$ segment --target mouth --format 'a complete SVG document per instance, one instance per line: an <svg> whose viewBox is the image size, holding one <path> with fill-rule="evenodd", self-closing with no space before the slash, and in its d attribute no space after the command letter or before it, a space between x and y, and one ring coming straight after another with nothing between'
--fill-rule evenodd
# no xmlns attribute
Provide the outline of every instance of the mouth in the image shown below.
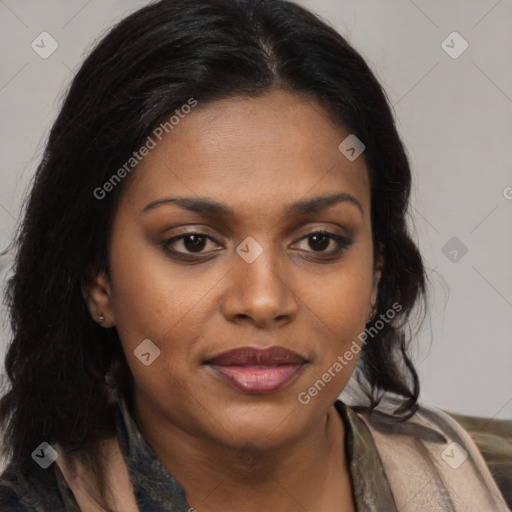
<svg viewBox="0 0 512 512"><path fill-rule="evenodd" d="M249 347L244 347L226 352L204 362L211 370L214 376L238 390L250 394L264 394L274 392L283 388L295 378L308 361L298 354L285 348L277 346L262 350Z"/></svg>

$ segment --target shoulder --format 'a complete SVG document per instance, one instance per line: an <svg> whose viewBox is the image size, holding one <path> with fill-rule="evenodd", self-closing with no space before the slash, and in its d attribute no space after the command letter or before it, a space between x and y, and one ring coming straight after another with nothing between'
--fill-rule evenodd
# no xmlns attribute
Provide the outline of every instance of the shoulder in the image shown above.
<svg viewBox="0 0 512 512"><path fill-rule="evenodd" d="M444 411L452 418L469 434L477 446L507 502L510 508L512 506L512 419L499 419L464 415L448 411Z"/></svg>
<svg viewBox="0 0 512 512"><path fill-rule="evenodd" d="M0 509L4 512L37 512L37 508L23 502L22 496L18 493L16 489L1 479L0 480Z"/></svg>
<svg viewBox="0 0 512 512"><path fill-rule="evenodd" d="M485 420L478 424L469 417L466 421L459 422L457 415L451 415L438 408L421 404L413 416L405 421L399 421L375 412L371 413L365 412L360 415L369 429L382 460L385 471L395 489L407 503L411 489L424 489L422 493L427 503L429 498L437 495L440 504L447 494L451 501L457 501L462 509L479 504L482 510L508 510L505 506L506 501L510 507L510 476L501 480L495 476L489 461L493 456L497 457L502 447L500 436L506 440L507 436L492 435L492 447L485 458L481 450L482 442L477 443L476 432L479 428L481 435L484 431ZM505 460L504 464L510 464L510 457L504 454ZM467 428L474 424L473 435Z"/></svg>
<svg viewBox="0 0 512 512"><path fill-rule="evenodd" d="M55 471L51 469L44 470L37 468L32 468L27 464L17 464L11 461L0 475L0 510L3 512L45 512L50 510L53 512L63 512L67 510L60 496Z"/></svg>
<svg viewBox="0 0 512 512"><path fill-rule="evenodd" d="M0 476L0 510L7 512L12 512L16 511L25 512L38 512L42 509L32 497L28 480L19 469L11 462Z"/></svg>

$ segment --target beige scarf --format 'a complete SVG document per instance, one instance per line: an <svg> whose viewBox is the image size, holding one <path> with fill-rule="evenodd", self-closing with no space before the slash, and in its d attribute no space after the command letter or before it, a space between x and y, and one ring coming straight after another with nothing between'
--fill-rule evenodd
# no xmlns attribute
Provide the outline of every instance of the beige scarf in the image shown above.
<svg viewBox="0 0 512 512"><path fill-rule="evenodd" d="M359 415L368 428L376 444L398 511L407 512L443 511L448 512L509 512L508 508L477 447L466 431L454 420L442 411L425 407L421 407L414 417L406 423L394 424L360 414ZM110 509L122 512L139 512L127 468L117 438L113 437L102 443L101 448L105 462L107 487L111 492L109 503ZM100 505L99 492L94 485L94 480L86 468L60 456L56 461L83 512L105 512ZM440 444L439 439L447 440Z"/></svg>
<svg viewBox="0 0 512 512"><path fill-rule="evenodd" d="M456 421L443 411L423 406L407 423L394 425L361 415L372 435L384 468L398 511L403 512L443 511L450 512L509 512L509 509L478 448L470 436Z"/></svg>

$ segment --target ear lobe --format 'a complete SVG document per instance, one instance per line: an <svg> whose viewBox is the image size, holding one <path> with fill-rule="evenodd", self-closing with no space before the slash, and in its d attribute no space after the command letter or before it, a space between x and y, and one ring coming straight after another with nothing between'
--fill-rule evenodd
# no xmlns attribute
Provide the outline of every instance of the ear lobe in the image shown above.
<svg viewBox="0 0 512 512"><path fill-rule="evenodd" d="M109 279L103 271L94 275L90 274L83 279L81 287L82 294L87 305L89 311L94 321L99 322L100 316L104 317L100 324L104 327L111 327L114 323L114 319L112 311L111 296L111 287Z"/></svg>

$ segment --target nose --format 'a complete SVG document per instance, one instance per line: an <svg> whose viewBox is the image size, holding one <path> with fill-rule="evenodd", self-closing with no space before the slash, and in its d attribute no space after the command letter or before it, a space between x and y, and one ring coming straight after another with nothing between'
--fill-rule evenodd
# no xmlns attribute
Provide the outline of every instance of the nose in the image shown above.
<svg viewBox="0 0 512 512"><path fill-rule="evenodd" d="M257 259L250 263L237 255L234 256L233 269L227 274L228 285L221 301L221 308L224 315L230 322L245 323L252 323L255 327L264 328L269 328L291 322L297 316L298 302L291 273L285 270L286 262L277 260L277 256L265 249Z"/></svg>

